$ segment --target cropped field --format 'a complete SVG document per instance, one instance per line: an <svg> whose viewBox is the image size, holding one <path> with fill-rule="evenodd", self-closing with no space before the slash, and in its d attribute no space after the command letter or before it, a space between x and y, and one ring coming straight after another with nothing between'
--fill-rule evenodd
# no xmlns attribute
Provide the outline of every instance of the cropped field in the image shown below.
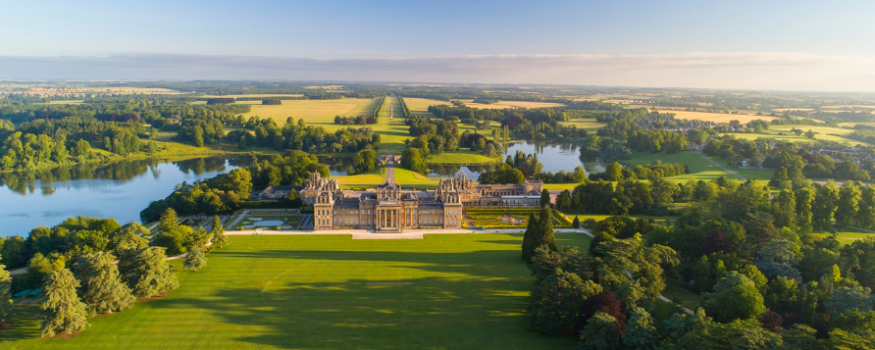
<svg viewBox="0 0 875 350"><path fill-rule="evenodd" d="M258 98L279 97L300 97L304 95L300 94L248 94L246 95L204 95L199 97L210 98Z"/></svg>
<svg viewBox="0 0 875 350"><path fill-rule="evenodd" d="M760 138L774 138L777 140L782 140L798 142L812 142L812 140L801 135L797 135L790 130L795 128L805 131L811 130L815 132L815 139L820 140L842 142L850 145L863 144L869 144L864 142L851 139L844 136L853 132L853 130L844 128L821 126L797 125L771 125L765 134L759 133L730 133L727 135L732 135L737 138L749 140L754 140ZM852 126L857 123L848 123L841 126Z"/></svg>
<svg viewBox="0 0 875 350"><path fill-rule="evenodd" d="M334 126L334 116L355 116L372 113L380 99L349 99L345 98L334 100L286 100L280 105L261 105L259 101L242 101L246 102L258 102L259 104L253 104L249 113L244 114L245 118L257 115L263 118L272 118L280 125L284 124L287 118L304 119L309 125Z"/></svg>
<svg viewBox="0 0 875 350"><path fill-rule="evenodd" d="M727 123L733 120L738 120L740 123L745 124L754 120L761 120L770 121L777 118L768 116L760 116L741 114L732 114L712 113L700 112L667 110L663 111L661 110L662 113L674 113L678 119L711 121L721 123Z"/></svg>
<svg viewBox="0 0 875 350"><path fill-rule="evenodd" d="M165 298L137 304L131 310L91 319L91 327L73 339L39 340L38 319L30 319L37 307L21 307L15 329L0 333L0 346L4 349L302 349L571 349L578 342L572 337L547 337L528 329L528 317L525 312L533 278L519 254L523 235L469 234L465 235L426 235L424 240L351 240L348 235L290 236L231 236L231 244L208 255L208 265L197 272L182 271L180 259L173 261L181 286ZM583 234L555 234L557 246L573 245L587 250L589 239Z"/></svg>
<svg viewBox="0 0 875 350"><path fill-rule="evenodd" d="M518 101L501 101L491 104L472 103L473 100L459 100L465 103L466 106L481 109L495 109L518 108L533 108L556 107L561 107L565 105L558 103L542 102Z"/></svg>

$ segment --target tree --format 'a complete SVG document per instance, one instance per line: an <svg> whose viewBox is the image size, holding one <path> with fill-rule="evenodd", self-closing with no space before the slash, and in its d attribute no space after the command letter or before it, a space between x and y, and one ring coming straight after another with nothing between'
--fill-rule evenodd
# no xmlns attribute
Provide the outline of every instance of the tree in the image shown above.
<svg viewBox="0 0 875 350"><path fill-rule="evenodd" d="M745 276L734 271L728 273L715 284L714 293L707 293L703 296L705 312L719 322L729 322L740 319L755 319L764 313L766 309L763 298L753 281L752 281Z"/></svg>
<svg viewBox="0 0 875 350"><path fill-rule="evenodd" d="M428 167L426 163L426 156L424 156L421 149L412 147L407 147L403 152L401 156L401 166L406 169L422 174L428 174Z"/></svg>
<svg viewBox="0 0 875 350"><path fill-rule="evenodd" d="M812 226L813 205L816 193L814 189L810 187L805 187L795 190L796 206L797 224L802 231L807 232L811 232Z"/></svg>
<svg viewBox="0 0 875 350"><path fill-rule="evenodd" d="M575 217L572 223L572 227L576 229L579 229L580 227L580 222L578 216L575 216Z"/></svg>
<svg viewBox="0 0 875 350"><path fill-rule="evenodd" d="M69 334L81 331L88 327L86 305L79 298L76 293L79 283L68 269L62 269L51 273L44 288L45 294L42 305L42 337L50 338L59 333L65 333Z"/></svg>
<svg viewBox="0 0 875 350"><path fill-rule="evenodd" d="M830 227L836 208L837 201L839 200L839 193L835 186L834 182L830 181L826 185L820 186L817 190L816 195L812 204L812 225L815 229L820 230Z"/></svg>
<svg viewBox="0 0 875 350"><path fill-rule="evenodd" d="M163 248L155 247L149 247L141 250L129 257L121 259L119 263L119 269L122 274L123 279L131 289L134 295L141 298L154 296L166 291L172 290L178 287L178 283L174 274L172 273L170 265L165 261L166 257Z"/></svg>
<svg viewBox="0 0 875 350"><path fill-rule="evenodd" d="M585 281L575 274L557 269L552 274L542 280L532 293L531 302L527 309L531 316L530 325L535 329L543 333L552 334L559 334L572 330L577 318L577 314L583 302L588 298L601 292L601 286L589 280Z"/></svg>
<svg viewBox="0 0 875 350"><path fill-rule="evenodd" d="M547 277L555 273L558 268L565 272L576 274L585 280L590 279L591 275L589 267L589 262L585 252L580 250L576 247L564 247L556 251L552 250L548 245L543 245L537 248L531 262L528 266L538 283Z"/></svg>
<svg viewBox="0 0 875 350"><path fill-rule="evenodd" d="M652 206L655 212L660 213L664 213L674 207L674 198L680 191L679 186L660 177L651 179L651 195L653 202Z"/></svg>
<svg viewBox="0 0 875 350"><path fill-rule="evenodd" d="M224 227L222 226L220 218L218 216L214 216L211 233L212 238L211 239L212 246L215 248L221 248L229 242L228 238L224 233Z"/></svg>
<svg viewBox="0 0 875 350"><path fill-rule="evenodd" d="M286 199L292 201L301 199L300 198L300 196L297 190L295 189L291 189Z"/></svg>
<svg viewBox="0 0 875 350"><path fill-rule="evenodd" d="M105 252L98 252L80 258L76 263L75 267L76 275L81 282L79 294L86 305L89 313L110 313L123 310L131 307L135 301L131 291L122 281L117 266L112 262L116 259L112 254Z"/></svg>
<svg viewBox="0 0 875 350"><path fill-rule="evenodd" d="M606 181L619 181L623 179L622 170L622 166L618 162L614 162L606 166L605 171Z"/></svg>
<svg viewBox="0 0 875 350"><path fill-rule="evenodd" d="M204 253L202 249L198 247L193 247L189 252L185 259L183 266L187 269L195 272L206 265L206 258Z"/></svg>
<svg viewBox="0 0 875 350"><path fill-rule="evenodd" d="M662 265L675 266L679 264L677 253L671 248L657 244L646 246L639 233L633 237L628 239L619 239L602 241L595 249L596 257L594 262L599 282L617 288L630 282L630 277L645 288L645 295L651 298L655 298L666 288Z"/></svg>
<svg viewBox="0 0 875 350"><path fill-rule="evenodd" d="M864 186L861 190L861 197L859 202L859 206L856 218L859 225L866 228L871 228L875 223L875 188L868 186Z"/></svg>
<svg viewBox="0 0 875 350"><path fill-rule="evenodd" d="M557 197L556 202L556 207L561 211L567 211L571 209L572 205L572 199L571 192L566 189L561 192Z"/></svg>
<svg viewBox="0 0 875 350"><path fill-rule="evenodd" d="M787 227L791 229L796 229L796 217L797 219L796 209L797 205L794 193L787 189L784 189L775 197L771 204L771 214L774 219L774 224L776 228L780 228Z"/></svg>
<svg viewBox="0 0 875 350"><path fill-rule="evenodd" d="M538 228L535 232L534 241L535 247L546 245L552 250L556 250L553 223L552 211L548 206L544 206L541 210L538 220Z"/></svg>
<svg viewBox="0 0 875 350"><path fill-rule="evenodd" d="M531 213L528 219L527 224L527 228L524 234L522 245L522 259L527 262L531 262L532 257L538 247L535 243L536 232L538 229L537 225L537 221L533 213Z"/></svg>
<svg viewBox="0 0 875 350"><path fill-rule="evenodd" d="M858 211L861 198L861 192L859 188L850 181L848 181L841 186L834 216L836 225L839 228L845 228L854 222Z"/></svg>
<svg viewBox="0 0 875 350"><path fill-rule="evenodd" d="M12 322L15 314L15 309L11 297L11 293L12 279L10 273L5 269L5 265L0 264L0 324L7 324Z"/></svg>
<svg viewBox="0 0 875 350"><path fill-rule="evenodd" d="M786 240L776 240L768 243L766 247L759 252L759 257L754 261L757 268L762 271L765 276L772 278L778 276L782 276L800 281L802 280L800 272L793 266L798 264L793 250L792 243Z"/></svg>
<svg viewBox="0 0 875 350"><path fill-rule="evenodd" d="M631 310L629 319L622 337L622 342L627 348L634 349L649 350L654 348L657 343L659 336L654 321L649 313L644 308L636 307Z"/></svg>
<svg viewBox="0 0 875 350"><path fill-rule="evenodd" d="M784 315L790 314L799 310L801 305L799 300L800 294L797 281L783 276L779 276L768 283L768 291L765 298L765 304L769 309Z"/></svg>
<svg viewBox="0 0 875 350"><path fill-rule="evenodd" d="M589 319L588 323L580 335L581 342L577 350L614 350L620 348L620 335L617 329L617 321L614 317L602 312L597 312L594 316Z"/></svg>
<svg viewBox="0 0 875 350"><path fill-rule="evenodd" d="M760 250L768 243L778 238L779 236L779 232L775 227L773 223L773 218L767 213L758 212L754 213L750 213L744 222L744 226L746 233L746 242L749 248L750 252L755 252Z"/></svg>
<svg viewBox="0 0 875 350"><path fill-rule="evenodd" d="M377 157L376 151L371 148L365 148L357 153L354 157L352 166L349 172L351 174L359 174L376 169Z"/></svg>
<svg viewBox="0 0 875 350"><path fill-rule="evenodd" d="M548 206L552 208L552 207L549 190L544 189L541 193L540 204L541 208L542 207Z"/></svg>
<svg viewBox="0 0 875 350"><path fill-rule="evenodd" d="M752 281L753 281L756 287L761 293L761 294L765 292L767 286L768 280L764 274L754 265L748 264L738 271L744 275Z"/></svg>

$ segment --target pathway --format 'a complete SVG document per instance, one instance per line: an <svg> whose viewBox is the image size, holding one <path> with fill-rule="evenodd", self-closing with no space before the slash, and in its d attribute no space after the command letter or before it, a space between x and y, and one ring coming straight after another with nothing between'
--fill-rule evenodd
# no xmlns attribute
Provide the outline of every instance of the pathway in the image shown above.
<svg viewBox="0 0 875 350"><path fill-rule="evenodd" d="M394 159L393 154L389 154L389 158L387 162L386 175L386 182L392 184L396 183L395 182Z"/></svg>
<svg viewBox="0 0 875 350"><path fill-rule="evenodd" d="M227 229L231 229L240 221L246 216L249 214L249 210L243 210L240 215L238 215L236 219L232 222L224 227Z"/></svg>
<svg viewBox="0 0 875 350"><path fill-rule="evenodd" d="M695 151L695 153L714 165L720 168L726 172L730 174L735 176L744 181L749 180L736 172L725 167L721 165L715 161L699 152L700 151Z"/></svg>

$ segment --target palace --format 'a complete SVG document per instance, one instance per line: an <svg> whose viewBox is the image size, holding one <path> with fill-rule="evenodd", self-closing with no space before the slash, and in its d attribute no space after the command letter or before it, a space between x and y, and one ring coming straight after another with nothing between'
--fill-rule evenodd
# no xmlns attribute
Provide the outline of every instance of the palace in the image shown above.
<svg viewBox="0 0 875 350"><path fill-rule="evenodd" d="M374 188L361 191L340 189L336 180L322 178L315 172L299 192L301 198L305 205L312 205L314 210L313 222L315 230L349 229L367 229L384 232L401 232L405 229L435 229L462 228L463 206L538 206L543 185L540 181L527 181L523 184L487 185L474 184L463 172L456 178L441 180L436 190L403 189L391 181Z"/></svg>

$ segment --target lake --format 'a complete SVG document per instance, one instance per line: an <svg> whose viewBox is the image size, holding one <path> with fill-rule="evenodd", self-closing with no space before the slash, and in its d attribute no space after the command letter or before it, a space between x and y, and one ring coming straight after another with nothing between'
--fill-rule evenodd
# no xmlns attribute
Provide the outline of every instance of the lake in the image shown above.
<svg viewBox="0 0 875 350"><path fill-rule="evenodd" d="M67 218L79 215L115 219L122 224L132 221L139 221L139 213L152 201L164 198L173 192L177 184L188 183L218 175L251 163L251 157L233 158L203 158L172 162L149 160L120 162L107 165L87 164L41 172L6 174L0 176L0 236L20 235L26 237L30 230L38 226L50 227L60 223Z"/></svg>
<svg viewBox="0 0 875 350"><path fill-rule="evenodd" d="M557 144L540 141L510 142L502 158L515 155L518 150L526 154L538 154L538 159L543 165L543 171L556 173L562 170L572 173L577 166L583 166L587 173L604 171L604 166L595 161L582 162L579 157L580 153L578 146L574 143ZM481 173L494 169L495 165L482 165L470 166L451 164L444 165L431 165L429 177L454 177L461 173L465 173L469 178L477 179ZM330 170L330 176L346 176L352 165L352 157L320 157L320 162L327 165Z"/></svg>

